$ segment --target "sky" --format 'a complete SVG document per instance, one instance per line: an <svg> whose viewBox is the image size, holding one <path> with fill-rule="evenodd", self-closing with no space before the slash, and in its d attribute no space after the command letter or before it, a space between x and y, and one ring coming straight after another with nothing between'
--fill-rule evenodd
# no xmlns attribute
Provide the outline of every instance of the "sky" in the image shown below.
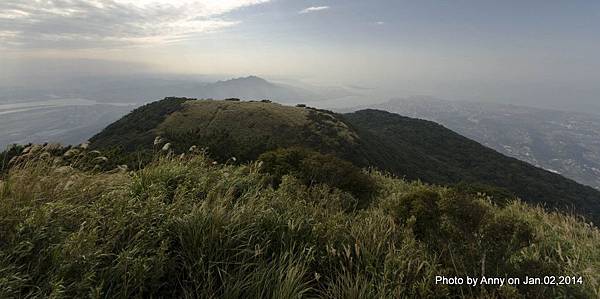
<svg viewBox="0 0 600 299"><path fill-rule="evenodd" d="M230 76L258 75L267 78L288 78L323 85L355 86L384 91L389 97L419 95L428 95L447 99L489 101L584 110L600 108L600 1L567 0L506 0L498 1L476 0L362 0L181 0L1 0L0 5L0 83L8 84L21 83L36 74L49 74L48 77L67 76L81 70L106 74L137 71L179 74L220 74Z"/></svg>

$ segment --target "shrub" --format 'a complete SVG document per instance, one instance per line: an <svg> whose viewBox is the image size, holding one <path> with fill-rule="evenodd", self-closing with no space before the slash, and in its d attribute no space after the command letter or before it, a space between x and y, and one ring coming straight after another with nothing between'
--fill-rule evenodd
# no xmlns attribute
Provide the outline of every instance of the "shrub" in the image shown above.
<svg viewBox="0 0 600 299"><path fill-rule="evenodd" d="M501 204L505 204L516 198L516 195L512 192L505 188L498 187L487 184L481 183L473 183L461 182L453 186L457 191L473 195L484 195L489 197L495 203Z"/></svg>
<svg viewBox="0 0 600 299"><path fill-rule="evenodd" d="M292 175L303 181L306 185L325 184L350 193L357 198L359 207L365 207L370 197L376 189L375 183L370 176L364 173L360 169L349 162L340 159L332 155L324 154L301 148L288 148L267 152L259 156L258 160L263 162L263 166L262 171L271 175L274 184L278 185L284 175Z"/></svg>
<svg viewBox="0 0 600 299"><path fill-rule="evenodd" d="M10 146L4 151L0 153L0 178L3 173L7 172L10 167L10 163L13 158L17 156L21 155L25 147L26 146L17 145L13 145L11 146Z"/></svg>
<svg viewBox="0 0 600 299"><path fill-rule="evenodd" d="M424 189L400 196L393 207L389 211L398 224L402 224L413 223L413 231L416 237L420 239L430 238L430 236L435 238L434 232L439 231L441 217L439 205L440 197L438 193L432 190Z"/></svg>
<svg viewBox="0 0 600 299"><path fill-rule="evenodd" d="M516 274L521 263L514 263L511 259L534 241L533 226L519 215L499 210L483 197L451 190L433 190L429 187L421 187L413 191L400 195L396 199L385 201L383 206L393 217L397 223L411 229L416 239L424 243L432 253L440 254L442 264L452 276L466 277L467 275L474 276L503 277L507 274Z"/></svg>

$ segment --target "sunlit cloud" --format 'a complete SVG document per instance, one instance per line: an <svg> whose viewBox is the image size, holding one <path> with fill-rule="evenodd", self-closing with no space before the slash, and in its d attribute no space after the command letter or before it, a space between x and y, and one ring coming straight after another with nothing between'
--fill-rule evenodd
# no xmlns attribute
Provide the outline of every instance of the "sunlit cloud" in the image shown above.
<svg viewBox="0 0 600 299"><path fill-rule="evenodd" d="M300 14L304 14L314 12L322 11L330 9L330 7L328 6L313 6L304 9L299 12Z"/></svg>
<svg viewBox="0 0 600 299"><path fill-rule="evenodd" d="M225 14L241 8L266 3L272 0L188 0L178 1L156 0L50 0L46 1L30 0L1 0L0 5L0 44L33 48L96 48L176 42L189 39L198 35L216 31L240 24L239 20L228 19Z"/></svg>

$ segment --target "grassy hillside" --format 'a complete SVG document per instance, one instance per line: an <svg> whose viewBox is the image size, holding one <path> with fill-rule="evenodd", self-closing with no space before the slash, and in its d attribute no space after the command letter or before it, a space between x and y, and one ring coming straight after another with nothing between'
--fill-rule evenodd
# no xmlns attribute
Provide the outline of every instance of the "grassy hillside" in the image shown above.
<svg viewBox="0 0 600 299"><path fill-rule="evenodd" d="M173 141L173 145L183 150L195 145L206 147L220 159L227 159L234 157L246 161L255 159L265 151L277 148L308 144L312 147L320 147L326 149L339 148L343 145L350 144L357 138L343 123L332 117L326 128L332 130L336 137L332 138L321 132L321 128L316 126L315 118L320 116L327 117L327 114L318 111L270 103L256 102L250 102L242 103L230 101L192 101L184 104L183 109L170 115L155 131L167 141Z"/></svg>
<svg viewBox="0 0 600 299"><path fill-rule="evenodd" d="M462 297L597 298L600 294L600 230L571 217L552 213L514 201L502 206L494 205L486 196L462 193L456 190L397 179L377 172L367 173L377 186L363 209L349 209L347 203L354 200L352 194L321 184L306 184L294 176L284 176L276 188L270 182L270 175L259 161L243 165L217 164L201 154L178 156L163 154L142 170L80 171L74 163L57 162L57 156L39 151L20 160L0 182L0 298L22 297L165 298L179 297L190 298L341 298ZM457 276L516 277L554 275L576 276L582 282L571 285L453 286L434 283L436 275ZM90 154L95 161L97 153L79 150L82 161Z"/></svg>
<svg viewBox="0 0 600 299"><path fill-rule="evenodd" d="M204 100L194 101L182 101L178 99L166 99L139 108L104 130L90 140L92 148L103 149L121 148L126 154L138 150L152 150L154 137L159 136L181 152L187 151L190 147L195 145L209 150L212 156L221 161L225 161L233 157L243 161L253 160L266 151L278 148L299 145L331 153L355 148L358 137L347 125L328 112L263 102L209 101Z"/></svg>
<svg viewBox="0 0 600 299"><path fill-rule="evenodd" d="M253 161L265 151L294 146L309 148L347 160L360 167L374 167L408 179L419 179L427 183L450 185L462 183L481 186L480 191L500 190L499 194L513 194L527 202L544 204L547 208L573 212L586 216L590 220L600 224L600 192L557 175L507 157L459 135L435 123L403 117L383 111L367 110L343 115L311 108L285 106L266 102L206 101L188 101L184 99L165 99L140 108L107 128L91 140L91 147L113 152L113 159L117 164L142 165L150 160L153 152L159 149L152 142L157 136L168 142L177 153L186 152L192 146L204 148L221 163L234 158L239 161Z"/></svg>

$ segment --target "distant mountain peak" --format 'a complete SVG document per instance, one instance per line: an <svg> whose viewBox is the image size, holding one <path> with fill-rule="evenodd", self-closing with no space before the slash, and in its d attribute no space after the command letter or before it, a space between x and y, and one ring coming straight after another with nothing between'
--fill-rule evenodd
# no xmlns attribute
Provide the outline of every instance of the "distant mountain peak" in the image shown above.
<svg viewBox="0 0 600 299"><path fill-rule="evenodd" d="M234 78L227 80L223 81L219 81L219 82L224 83L235 83L244 82L256 84L273 84L271 83L265 79L254 75L249 75L251 76Z"/></svg>
<svg viewBox="0 0 600 299"><path fill-rule="evenodd" d="M267 81L266 80L260 77L253 75L249 75L251 76L248 76L244 78L241 79L250 80Z"/></svg>

